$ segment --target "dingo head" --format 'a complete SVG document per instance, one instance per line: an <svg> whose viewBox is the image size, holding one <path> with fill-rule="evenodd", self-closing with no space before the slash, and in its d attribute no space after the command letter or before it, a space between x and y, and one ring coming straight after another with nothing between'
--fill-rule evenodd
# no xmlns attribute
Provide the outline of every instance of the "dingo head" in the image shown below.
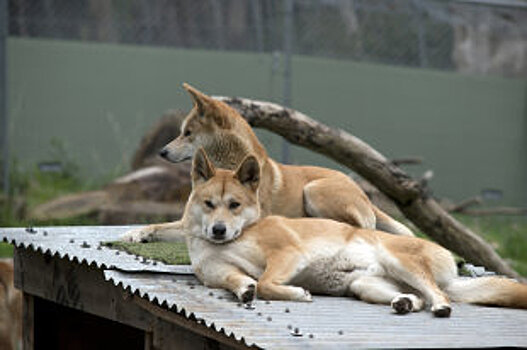
<svg viewBox="0 0 527 350"><path fill-rule="evenodd" d="M238 113L224 103L213 99L187 84L185 82L183 86L189 93L193 101L194 106L183 122L181 128L181 132L179 136L163 148L160 152L161 156L172 162L179 162L192 158L195 152L199 147L210 148L212 143L217 142L215 140L221 137L221 131L231 129L233 119Z"/></svg>
<svg viewBox="0 0 527 350"><path fill-rule="evenodd" d="M245 158L236 171L217 169L212 165L203 149L199 148L193 160L192 174L193 190L189 203L189 213L194 221L194 226L201 228L192 233L215 243L225 243L235 239L242 233L243 228L255 222L260 216L258 197L258 188L260 176L260 167L255 157L251 155Z"/></svg>

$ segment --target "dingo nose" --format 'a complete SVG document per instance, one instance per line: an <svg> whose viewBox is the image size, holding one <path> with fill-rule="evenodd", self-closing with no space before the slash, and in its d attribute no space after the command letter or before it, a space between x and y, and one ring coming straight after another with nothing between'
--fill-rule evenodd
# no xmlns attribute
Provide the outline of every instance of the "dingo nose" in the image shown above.
<svg viewBox="0 0 527 350"><path fill-rule="evenodd" d="M168 152L169 151L165 148L161 149L159 152L159 156L164 157L162 158L167 158Z"/></svg>
<svg viewBox="0 0 527 350"><path fill-rule="evenodd" d="M226 227L224 223L217 223L212 227L212 231L214 238L218 239L224 237L226 233Z"/></svg>

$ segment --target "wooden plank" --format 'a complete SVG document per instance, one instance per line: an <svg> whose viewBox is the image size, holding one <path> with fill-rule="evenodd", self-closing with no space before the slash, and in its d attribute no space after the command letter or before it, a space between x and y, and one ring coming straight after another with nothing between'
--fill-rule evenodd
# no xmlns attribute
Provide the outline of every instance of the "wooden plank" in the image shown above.
<svg viewBox="0 0 527 350"><path fill-rule="evenodd" d="M145 332L144 345L144 350L153 350L153 336L152 332Z"/></svg>
<svg viewBox="0 0 527 350"><path fill-rule="evenodd" d="M23 292L23 335L22 344L24 350L30 350L34 349L34 299L32 295Z"/></svg>

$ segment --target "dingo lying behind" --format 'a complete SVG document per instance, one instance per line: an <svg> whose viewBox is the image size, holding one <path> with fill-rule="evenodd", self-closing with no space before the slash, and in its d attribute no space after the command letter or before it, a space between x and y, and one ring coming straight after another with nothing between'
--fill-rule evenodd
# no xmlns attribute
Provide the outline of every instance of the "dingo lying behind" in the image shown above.
<svg viewBox="0 0 527 350"><path fill-rule="evenodd" d="M457 267L450 252L436 244L419 238L393 235L373 230L355 228L347 224L327 219L306 218L292 219L272 215L259 220L258 190L260 169L256 157L248 156L236 171L215 169L201 148L195 155L192 169L193 189L178 231L170 231L172 224L160 224L153 232L164 234L152 238L165 240L178 239L177 235L185 229L190 258L197 277L207 286L229 289L243 302L249 302L256 296L267 299L311 301L310 292L340 296L355 296L367 302L390 304L395 312L402 314L423 309L428 304L436 317L449 317L451 310L449 298L455 301L523 308L527 308L527 286L505 278L487 277L464 279L457 277ZM124 238L134 240L134 230Z"/></svg>
<svg viewBox="0 0 527 350"><path fill-rule="evenodd" d="M171 162L179 162L191 158L198 147L203 147L214 165L221 168L234 170L247 155L251 154L255 156L261 168L261 180L259 194L262 217L273 214L291 217L324 217L344 222L363 228L379 229L391 233L413 236L412 232L404 225L395 220L372 204L360 187L346 175L338 171L314 166L296 166L280 164L270 158L247 122L231 107L202 93L185 83L184 88L189 92L194 102L194 107L183 122L180 136L163 148L159 154Z"/></svg>

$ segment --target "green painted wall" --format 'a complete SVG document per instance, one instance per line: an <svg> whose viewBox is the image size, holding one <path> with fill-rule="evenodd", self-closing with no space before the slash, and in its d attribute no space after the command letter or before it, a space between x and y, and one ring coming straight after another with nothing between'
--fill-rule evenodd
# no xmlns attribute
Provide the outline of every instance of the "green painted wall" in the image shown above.
<svg viewBox="0 0 527 350"><path fill-rule="evenodd" d="M241 53L188 50L12 38L8 42L9 99L11 150L20 163L27 165L51 158L51 139L61 140L87 176L102 175L124 169L143 132L168 108L190 109L190 101L180 86L186 81L211 94L234 95L280 101L282 78L270 76L271 61L269 56ZM527 205L527 81L521 80L466 76L450 73L304 57L293 57L293 107L330 125L341 127L360 137L389 157L416 155L425 157L425 165L411 169L416 175L433 168L435 176L431 184L437 195L458 199L477 194L484 188L498 188L504 190L506 204ZM294 162L338 167L335 163L305 150L293 147ZM279 138L266 132L257 132L275 158L280 154Z"/></svg>

